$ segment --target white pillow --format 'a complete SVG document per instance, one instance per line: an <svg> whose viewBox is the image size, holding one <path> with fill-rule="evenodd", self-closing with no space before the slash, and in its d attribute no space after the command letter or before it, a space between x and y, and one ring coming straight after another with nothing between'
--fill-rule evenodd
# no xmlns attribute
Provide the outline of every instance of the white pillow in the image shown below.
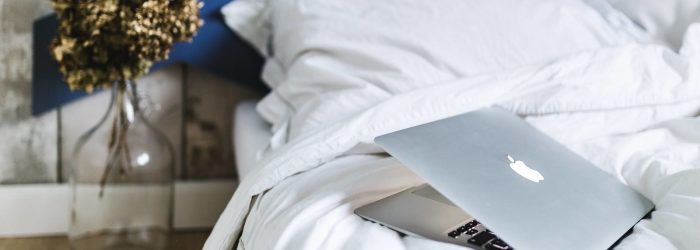
<svg viewBox="0 0 700 250"><path fill-rule="evenodd" d="M227 24L269 56L262 77L274 90L257 106L261 115L279 129L287 128L292 139L361 111L393 95L420 87L465 77L496 72L532 64L542 64L573 53L608 46L614 46L637 41L630 20L621 20L615 9L609 8L601 12L607 3L593 0L399 0L236 0L223 9Z"/></svg>
<svg viewBox="0 0 700 250"><path fill-rule="evenodd" d="M667 45L676 50L681 47L684 35L689 25L696 22L700 22L700 0L608 0L613 6L629 16L632 20L636 22L650 34L656 42Z"/></svg>

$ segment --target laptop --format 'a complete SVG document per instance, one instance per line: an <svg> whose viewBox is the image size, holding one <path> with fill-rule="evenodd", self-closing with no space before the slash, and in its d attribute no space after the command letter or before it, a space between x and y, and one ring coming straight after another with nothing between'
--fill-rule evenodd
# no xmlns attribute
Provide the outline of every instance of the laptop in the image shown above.
<svg viewBox="0 0 700 250"><path fill-rule="evenodd" d="M508 111L497 107L490 107L376 137L375 142L416 174L424 179L427 183L403 191L354 210L359 216L405 234L484 249L538 249L609 249L639 221L651 212L654 206L649 200ZM572 128L571 133L576 133L576 128Z"/></svg>

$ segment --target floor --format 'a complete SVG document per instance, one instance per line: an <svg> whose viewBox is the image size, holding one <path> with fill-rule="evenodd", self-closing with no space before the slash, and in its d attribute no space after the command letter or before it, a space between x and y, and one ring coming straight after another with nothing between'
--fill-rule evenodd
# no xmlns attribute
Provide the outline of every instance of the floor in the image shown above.
<svg viewBox="0 0 700 250"><path fill-rule="evenodd" d="M70 248L69 243L67 238L63 236L58 236L54 237L26 238L0 238L0 250L37 250L41 249L62 250L69 250ZM209 234L209 232L177 232L173 236L169 250L196 250L201 249L205 241Z"/></svg>

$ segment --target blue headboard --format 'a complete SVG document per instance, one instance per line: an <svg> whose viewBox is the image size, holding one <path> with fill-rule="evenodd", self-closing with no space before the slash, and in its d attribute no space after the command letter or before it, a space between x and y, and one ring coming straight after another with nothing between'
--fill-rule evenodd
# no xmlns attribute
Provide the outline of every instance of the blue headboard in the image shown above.
<svg viewBox="0 0 700 250"><path fill-rule="evenodd" d="M179 63L185 63L220 76L231 81L264 91L268 89L261 81L259 76L264 59L248 44L241 39L227 27L219 10L224 5L231 0L203 0L204 6L201 10L201 16L205 23L200 29L191 43L178 43L174 45L168 59L154 64L150 70L152 72L169 65ZM37 115L87 95L83 92L71 92L63 81L56 62L50 55L49 44L55 35L58 23L55 14L37 19L33 25L34 32L33 43L32 102L32 115Z"/></svg>

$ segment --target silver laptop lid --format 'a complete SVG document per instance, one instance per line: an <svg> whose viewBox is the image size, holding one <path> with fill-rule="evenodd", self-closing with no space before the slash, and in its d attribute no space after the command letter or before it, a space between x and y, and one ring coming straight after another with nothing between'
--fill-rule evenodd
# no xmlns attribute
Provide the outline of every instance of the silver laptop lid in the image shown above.
<svg viewBox="0 0 700 250"><path fill-rule="evenodd" d="M652 209L653 204L641 195L536 129L515 115L501 108L491 107L380 136L375 139L377 143L458 206L477 219L516 249L606 249Z"/></svg>

